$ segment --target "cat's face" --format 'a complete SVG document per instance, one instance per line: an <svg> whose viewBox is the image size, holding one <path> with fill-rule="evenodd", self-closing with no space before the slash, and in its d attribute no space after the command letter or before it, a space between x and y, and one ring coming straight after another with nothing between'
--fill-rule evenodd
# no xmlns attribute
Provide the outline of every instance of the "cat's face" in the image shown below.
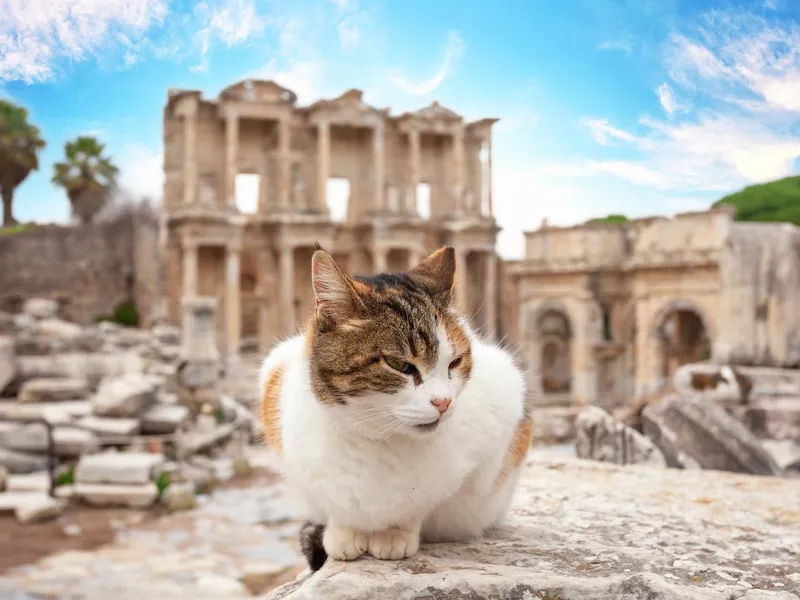
<svg viewBox="0 0 800 600"><path fill-rule="evenodd" d="M458 396L469 378L472 367L471 345L467 333L450 305L454 279L454 254L451 248L443 248L426 259L409 273L380 275L370 278L348 278L336 265L328 253L318 249L312 261L312 280L317 300L317 310L309 332L311 381L316 397L331 407L338 426L380 439L398 434L430 435L458 409Z"/></svg>

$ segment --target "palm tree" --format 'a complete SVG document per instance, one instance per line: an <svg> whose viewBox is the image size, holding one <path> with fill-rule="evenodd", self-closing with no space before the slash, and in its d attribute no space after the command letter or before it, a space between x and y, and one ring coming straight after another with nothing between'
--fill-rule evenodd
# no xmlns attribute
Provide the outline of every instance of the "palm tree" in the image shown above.
<svg viewBox="0 0 800 600"><path fill-rule="evenodd" d="M0 194L3 204L3 226L8 227L16 223L13 217L13 197L15 189L26 179L30 172L38 169L39 165L37 152L46 145L41 137L39 129L28 122L28 111L24 108L7 101L0 100Z"/></svg>
<svg viewBox="0 0 800 600"><path fill-rule="evenodd" d="M106 203L116 187L119 170L108 157L102 155L106 146L100 143L95 137L82 136L65 144L65 160L54 164L54 175L51 181L65 189L71 204L73 217L77 218L83 224L90 223L94 217Z"/></svg>

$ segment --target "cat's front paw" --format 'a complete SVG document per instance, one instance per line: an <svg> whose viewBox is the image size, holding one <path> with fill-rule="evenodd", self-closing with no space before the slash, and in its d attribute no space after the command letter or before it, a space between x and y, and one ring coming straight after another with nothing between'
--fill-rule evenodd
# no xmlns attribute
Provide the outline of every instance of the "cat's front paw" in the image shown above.
<svg viewBox="0 0 800 600"><path fill-rule="evenodd" d="M368 540L367 535L349 528L333 525L329 523L325 530L323 537L323 546L328 556L336 560L354 560L360 557L367 551L368 545Z"/></svg>
<svg viewBox="0 0 800 600"><path fill-rule="evenodd" d="M416 531L409 531L396 528L391 528L383 531L372 533L369 539L368 552L375 558L382 559L397 560L410 557L417 553L419 546L419 533Z"/></svg>

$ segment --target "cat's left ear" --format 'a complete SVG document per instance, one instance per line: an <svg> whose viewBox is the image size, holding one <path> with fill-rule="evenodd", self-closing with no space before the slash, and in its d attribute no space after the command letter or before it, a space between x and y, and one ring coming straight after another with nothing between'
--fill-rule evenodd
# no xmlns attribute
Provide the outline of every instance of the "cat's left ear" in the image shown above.
<svg viewBox="0 0 800 600"><path fill-rule="evenodd" d="M355 315L365 307L359 297L350 279L338 266L331 255L323 249L317 249L312 257L312 284L315 295L318 315L333 322L341 322Z"/></svg>
<svg viewBox="0 0 800 600"><path fill-rule="evenodd" d="M425 286L433 299L439 306L448 307L452 299L456 273L455 250L451 247L443 247L427 257L409 272L410 276ZM457 275L464 276L462 273Z"/></svg>

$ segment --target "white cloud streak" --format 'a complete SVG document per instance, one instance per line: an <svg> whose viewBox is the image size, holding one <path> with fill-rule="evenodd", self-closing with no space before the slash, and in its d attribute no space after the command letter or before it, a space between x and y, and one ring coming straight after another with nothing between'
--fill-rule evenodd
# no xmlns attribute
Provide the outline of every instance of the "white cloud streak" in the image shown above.
<svg viewBox="0 0 800 600"><path fill-rule="evenodd" d="M406 94L417 96L425 96L434 92L457 67L465 51L466 46L460 35L456 32L449 32L441 64L436 71L430 78L419 81L413 81L403 75L397 74L387 76L389 82Z"/></svg>

